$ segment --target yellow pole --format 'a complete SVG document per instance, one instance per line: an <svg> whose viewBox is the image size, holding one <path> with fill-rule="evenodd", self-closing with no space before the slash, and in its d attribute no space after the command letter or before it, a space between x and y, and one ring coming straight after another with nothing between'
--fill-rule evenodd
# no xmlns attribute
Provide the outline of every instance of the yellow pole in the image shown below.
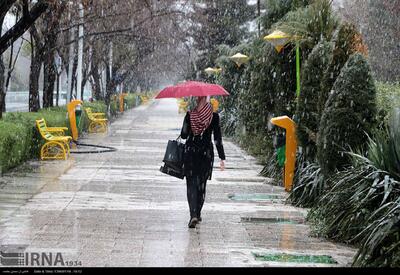
<svg viewBox="0 0 400 275"><path fill-rule="evenodd" d="M76 119L75 110L77 105L81 105L84 103L80 100L74 100L67 104L68 116L69 114L70 127L72 135L74 141L77 141L78 139L78 130L76 124Z"/></svg>
<svg viewBox="0 0 400 275"><path fill-rule="evenodd" d="M124 97L128 94L124 93L121 93L119 99L119 108L121 113L124 112Z"/></svg>
<svg viewBox="0 0 400 275"><path fill-rule="evenodd" d="M297 147L296 126L295 122L287 116L282 116L280 117L272 118L271 123L285 129L286 131L286 147L285 156L286 158L285 163L284 180L284 184L285 190L289 192L291 190L293 182L295 168L296 156Z"/></svg>

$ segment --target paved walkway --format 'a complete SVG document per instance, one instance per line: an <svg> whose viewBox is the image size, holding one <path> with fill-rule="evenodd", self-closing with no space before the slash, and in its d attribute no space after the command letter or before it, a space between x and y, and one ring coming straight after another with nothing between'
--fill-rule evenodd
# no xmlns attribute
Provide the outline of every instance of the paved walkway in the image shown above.
<svg viewBox="0 0 400 275"><path fill-rule="evenodd" d="M16 244L30 252L61 252L64 261L79 261L85 266L327 266L320 263L269 262L256 260L253 253L280 253L318 255L329 255L339 263L328 266L345 266L350 263L355 250L351 248L309 236L309 226L303 222L307 210L283 204L287 195L282 188L268 184L268 180L257 175L261 168L256 161L231 142L225 141L227 159L224 173L216 167L212 180L208 183L206 203L203 212L203 222L195 229L186 228L189 218L185 182L163 174L159 172L167 140L175 138L178 134L184 117L178 114L176 100L162 100L127 112L111 125L109 135L95 134L85 138L81 142L113 146L119 150L113 153L74 155L67 161L53 161L49 162L31 161L0 178L0 246L11 251Z"/></svg>

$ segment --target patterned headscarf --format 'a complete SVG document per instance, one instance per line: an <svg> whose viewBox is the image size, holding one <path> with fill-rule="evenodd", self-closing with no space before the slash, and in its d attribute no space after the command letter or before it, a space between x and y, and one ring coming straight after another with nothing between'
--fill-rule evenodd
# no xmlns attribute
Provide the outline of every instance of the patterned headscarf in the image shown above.
<svg viewBox="0 0 400 275"><path fill-rule="evenodd" d="M192 131L195 136L200 135L210 126L212 120L213 114L213 110L211 104L207 103L198 110L191 111L190 114L190 119L191 127Z"/></svg>

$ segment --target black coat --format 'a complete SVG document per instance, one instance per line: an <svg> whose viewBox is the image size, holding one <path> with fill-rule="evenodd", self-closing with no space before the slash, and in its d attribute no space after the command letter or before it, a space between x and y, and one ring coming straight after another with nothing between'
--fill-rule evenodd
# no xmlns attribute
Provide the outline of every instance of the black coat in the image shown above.
<svg viewBox="0 0 400 275"><path fill-rule="evenodd" d="M220 160L225 160L225 156L220 125L220 119L218 113L213 113L213 117L210 125L201 136L194 136L190 124L190 115L187 111L181 132L181 137L187 140L185 144L184 159L184 171L186 177L199 176L204 180L211 179L214 159L214 155L213 144L211 138L212 132Z"/></svg>

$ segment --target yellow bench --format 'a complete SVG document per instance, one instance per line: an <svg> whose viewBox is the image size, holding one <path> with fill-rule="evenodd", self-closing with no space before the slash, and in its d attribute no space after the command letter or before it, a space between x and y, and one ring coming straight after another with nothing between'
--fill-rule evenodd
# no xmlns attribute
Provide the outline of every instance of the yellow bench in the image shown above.
<svg viewBox="0 0 400 275"><path fill-rule="evenodd" d="M70 153L70 146L69 144L73 137L64 135L64 131L69 129L65 127L47 127L46 123L44 119L39 119L41 120L36 120L36 124L39 132L42 137L46 142L41 148L41 152L40 154L41 160L52 159L67 159L67 157Z"/></svg>
<svg viewBox="0 0 400 275"><path fill-rule="evenodd" d="M85 108L86 112L87 115L90 122L89 127L89 133L103 133L107 131L107 126L108 120L106 117L105 113L93 113L91 109L92 108Z"/></svg>
<svg viewBox="0 0 400 275"><path fill-rule="evenodd" d="M140 97L142 102L144 103L142 104L147 104L149 100L149 99L146 95L141 95Z"/></svg>
<svg viewBox="0 0 400 275"><path fill-rule="evenodd" d="M179 115L181 113L186 113L188 108L189 103L187 102L183 99L179 99L178 102L178 111Z"/></svg>

